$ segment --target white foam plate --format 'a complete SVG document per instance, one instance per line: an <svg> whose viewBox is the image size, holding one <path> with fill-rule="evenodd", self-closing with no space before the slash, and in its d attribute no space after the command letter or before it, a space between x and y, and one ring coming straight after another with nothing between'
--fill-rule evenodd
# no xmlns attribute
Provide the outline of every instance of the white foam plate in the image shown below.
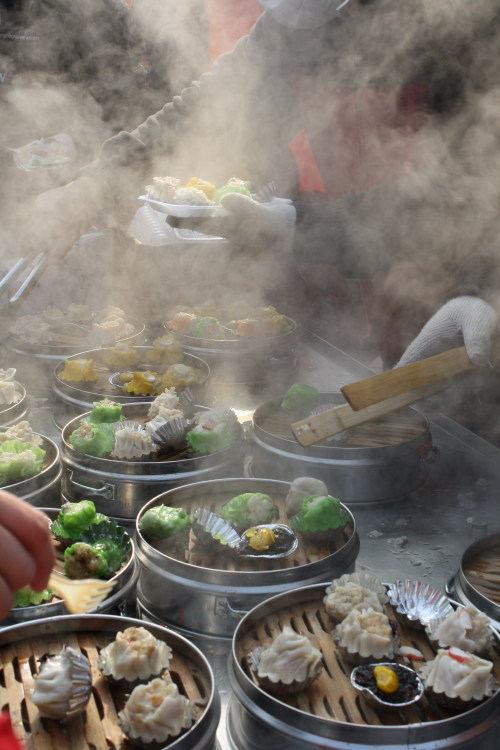
<svg viewBox="0 0 500 750"><path fill-rule="evenodd" d="M228 216L229 212L220 205L202 205L174 204L162 202L153 199L149 196L139 196L139 200L145 201L158 211L165 214L182 218L188 218L216 216L219 217L224 216Z"/></svg>

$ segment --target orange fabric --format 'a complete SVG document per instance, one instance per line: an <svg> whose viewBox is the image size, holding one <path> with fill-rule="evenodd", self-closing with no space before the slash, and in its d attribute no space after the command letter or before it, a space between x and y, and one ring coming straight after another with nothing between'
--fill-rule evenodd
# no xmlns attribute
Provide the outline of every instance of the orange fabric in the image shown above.
<svg viewBox="0 0 500 750"><path fill-rule="evenodd" d="M252 27L264 10L257 0L206 0L206 5L208 21L209 57L211 65L222 54L231 50L239 39L249 33Z"/></svg>
<svg viewBox="0 0 500 750"><path fill-rule="evenodd" d="M301 118L307 134L291 145L300 170L301 182L311 189L326 192L334 200L349 192L366 190L376 185L401 176L417 154L419 121L415 114L423 109L426 89L420 84L414 84L403 89L384 88L353 90L341 90L325 85L312 76L295 75L295 81ZM321 117L317 116L318 102L321 102Z"/></svg>

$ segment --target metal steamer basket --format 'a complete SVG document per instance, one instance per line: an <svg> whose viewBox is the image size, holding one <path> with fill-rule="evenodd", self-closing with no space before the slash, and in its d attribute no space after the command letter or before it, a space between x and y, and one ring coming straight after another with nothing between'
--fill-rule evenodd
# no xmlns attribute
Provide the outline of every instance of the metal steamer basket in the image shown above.
<svg viewBox="0 0 500 750"><path fill-rule="evenodd" d="M22 480L12 484L3 486L2 489L14 494L33 505L37 507L46 506L51 503L60 506L60 485L61 473L60 452L58 446L48 437L39 434L41 441L40 447L45 451L45 455L42 470L36 475Z"/></svg>
<svg viewBox="0 0 500 750"><path fill-rule="evenodd" d="M107 348L91 350L74 355L66 359L74 360L81 358L88 358L93 360L93 368L98 376L98 380L87 383L80 383L65 381L61 377L64 367L64 360L54 368L52 389L55 396L54 419L57 425L62 429L69 420L91 409L93 402L105 398L124 404L152 401L156 396L138 395L128 394L123 388L119 380L120 372L125 371L148 370L157 372L159 367L163 373L167 366L160 363L147 362L146 355L154 347L146 346L136 346L136 351L141 356L141 360L137 365L126 367L111 367L105 363ZM190 390L197 403L210 373L209 365L198 357L184 352L181 363L191 367L197 371L199 379L198 385L190 386Z"/></svg>
<svg viewBox="0 0 500 750"><path fill-rule="evenodd" d="M300 332L297 323L287 316L288 330L282 333L270 336L237 338L220 340L206 339L179 333L169 328L165 321L164 328L178 339L184 351L189 352L202 358L209 364L211 371L211 379L215 382L230 383L253 384L266 382L284 367L293 370L295 366L295 347L299 339Z"/></svg>
<svg viewBox="0 0 500 750"><path fill-rule="evenodd" d="M216 750L215 735L221 712L219 696L211 667L199 649L177 633L160 626L126 617L87 614L48 618L3 629L0 633L1 676L0 697L2 705L12 716L14 729L20 738L30 742L29 747L38 750L56 747L60 744L86 750L121 750L128 745L118 724L118 713L123 707L126 696L121 689L110 684L97 670L97 660L100 650L115 638L117 632L130 627L145 627L158 639L167 643L172 651L172 657L165 680L175 682L180 692L197 705L194 724L164 746L170 750ZM85 653L91 663L93 676L92 695L84 713L72 720L64 734L58 721L40 718L37 708L32 703L33 679L38 669L38 661L45 653L58 654L65 644Z"/></svg>
<svg viewBox="0 0 500 750"><path fill-rule="evenodd" d="M275 480L259 479L227 478L218 480L200 482L177 488L152 499L139 513L136 525L136 538L139 575L137 590L138 606L144 616L158 622L164 622L185 632L213 638L230 638L237 624L249 609L270 596L302 585L325 581L353 570L360 546L354 518L348 510L349 520L345 528L334 541L327 543L310 542L300 538L296 552L286 557L275 559L246 559L228 557L223 553L200 549L191 531L189 542L165 552L147 540L140 530L141 517L150 508L161 504L183 508L189 513L199 506L215 512L232 497L245 492L260 492L268 495L279 510L279 523L288 523L283 503L291 484Z"/></svg>
<svg viewBox="0 0 500 750"><path fill-rule="evenodd" d="M51 344L30 344L17 337L10 335L5 338L5 352L4 357L10 366L16 367L30 393L38 395L50 395L52 380L55 366L61 361L78 354L84 350L99 342L89 342L88 338L68 340L63 342ZM134 330L131 335L118 339L119 341L132 340L141 343L144 337L145 324L127 317L126 322L134 325Z"/></svg>
<svg viewBox="0 0 500 750"><path fill-rule="evenodd" d="M131 537L132 550L129 558L121 567L110 580L115 584L111 593L96 607L89 612L92 614L120 614L127 611L132 612L135 604L135 589L138 573L135 557L134 543ZM34 605L13 608L7 617L0 623L0 627L16 625L43 618L52 618L68 614L62 599L54 596L53 600ZM40 508L53 522L59 513L59 509L49 508Z"/></svg>
<svg viewBox="0 0 500 750"><path fill-rule="evenodd" d="M449 591L462 603L466 605L471 604L489 617L493 626L500 631L500 533L496 533L478 540L468 547L462 557L459 569L449 584Z"/></svg>
<svg viewBox="0 0 500 750"><path fill-rule="evenodd" d="M69 437L79 424L81 417L85 417L88 413L70 421L63 429L61 445L62 475L61 483L63 496L69 501L77 502L83 499L92 499L98 511L118 520L126 525L136 518L144 504L160 493L188 482L209 478L226 476L234 472L234 467L242 464L244 449L243 429L238 425L238 437L231 446L212 454L195 454L186 444L170 454L167 460L122 460L110 458L100 458L81 453L75 450L69 441ZM140 403L123 406L122 414L128 419L145 420L151 403Z"/></svg>
<svg viewBox="0 0 500 750"><path fill-rule="evenodd" d="M228 713L228 732L235 750L301 750L305 747L326 750L370 750L374 748L398 750L496 750L498 746L500 711L500 690L473 708L460 713L440 708L427 697L409 708L385 712L371 707L359 696L350 683L351 666L343 661L335 646L331 633L333 627L323 606L325 586L315 585L276 596L257 606L245 616L236 629L228 668L230 684L233 692ZM282 700L259 687L248 666L247 653L273 638L286 624L307 637L322 651L324 670L308 689ZM423 631L407 630L398 628L402 642L419 648L427 659L433 659L434 652ZM494 670L498 678L500 666L500 653L497 645L494 651Z"/></svg>
<svg viewBox="0 0 500 750"><path fill-rule="evenodd" d="M25 418L29 411L28 400L26 390L21 384L14 380L15 384L16 392L20 397L16 403L10 404L4 404L0 410L0 429L14 425Z"/></svg>
<svg viewBox="0 0 500 750"><path fill-rule="evenodd" d="M251 472L257 476L268 476L279 479L301 476L312 476L325 481L331 494L350 504L366 504L388 500L405 495L417 489L426 478L426 461L435 456L428 420L414 408L408 407L374 421L355 427L340 435L307 448L302 447L295 439L290 424L309 415L305 413L294 413L281 408L281 399L275 399L264 403L255 410L248 434L252 457ZM317 411L346 403L341 393L320 393Z"/></svg>

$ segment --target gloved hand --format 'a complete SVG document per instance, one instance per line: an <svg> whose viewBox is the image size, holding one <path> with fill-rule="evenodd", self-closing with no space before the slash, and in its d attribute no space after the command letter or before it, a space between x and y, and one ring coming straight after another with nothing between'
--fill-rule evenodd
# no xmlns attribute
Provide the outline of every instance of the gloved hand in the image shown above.
<svg viewBox="0 0 500 750"><path fill-rule="evenodd" d="M290 252L293 244L296 215L296 210L289 200L276 198L266 203L260 203L240 193L229 193L221 198L221 204L228 212L228 216L210 217L205 219L168 217L168 222L172 227L192 229L207 234L224 237L241 248L254 252L269 248L278 252Z"/></svg>
<svg viewBox="0 0 500 750"><path fill-rule="evenodd" d="M469 296L460 296L452 299L442 306L424 326L418 335L410 344L395 367L428 357L463 344L471 361L477 365L485 365L489 363L491 337L495 329L497 321L497 315L494 309L486 302L477 297Z"/></svg>

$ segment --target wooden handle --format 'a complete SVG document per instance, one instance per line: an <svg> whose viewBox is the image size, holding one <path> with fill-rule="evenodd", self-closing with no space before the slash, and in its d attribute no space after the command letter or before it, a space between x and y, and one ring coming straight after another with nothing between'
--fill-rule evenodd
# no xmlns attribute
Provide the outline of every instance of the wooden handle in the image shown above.
<svg viewBox="0 0 500 750"><path fill-rule="evenodd" d="M465 348L462 346L397 368L368 377L341 387L341 391L352 409L357 411L382 401L437 381L444 380L474 367L467 355Z"/></svg>
<svg viewBox="0 0 500 750"><path fill-rule="evenodd" d="M397 395L358 411L354 411L348 403L329 409L307 418L291 424L292 430L297 440L302 446L307 447L350 428L373 420L417 401L428 397L442 390L444 386L443 382L429 384L405 393Z"/></svg>

